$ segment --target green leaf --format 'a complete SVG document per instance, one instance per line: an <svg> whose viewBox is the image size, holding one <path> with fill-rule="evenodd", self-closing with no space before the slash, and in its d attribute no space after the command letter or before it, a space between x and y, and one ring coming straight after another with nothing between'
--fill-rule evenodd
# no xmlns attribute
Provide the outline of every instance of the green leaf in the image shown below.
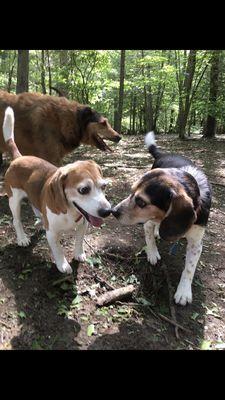
<svg viewBox="0 0 225 400"><path fill-rule="evenodd" d="M199 313L195 312L194 312L191 317L191 319L196 320L196 319L199 315Z"/></svg>
<svg viewBox="0 0 225 400"><path fill-rule="evenodd" d="M203 350L211 350L212 346L211 348L212 344L211 341L207 340L203 340L203 342L201 344L200 349Z"/></svg>
<svg viewBox="0 0 225 400"><path fill-rule="evenodd" d="M47 291L46 290L46 294L49 299L51 299L55 297L56 295L54 293Z"/></svg>
<svg viewBox="0 0 225 400"><path fill-rule="evenodd" d="M18 316L23 319L27 318L26 317L26 315L24 311L20 311L19 313L18 311Z"/></svg>
<svg viewBox="0 0 225 400"><path fill-rule="evenodd" d="M92 336L93 332L94 334L95 329L94 324L90 324L87 329L87 334L88 336Z"/></svg>
<svg viewBox="0 0 225 400"><path fill-rule="evenodd" d="M69 288L70 290L70 286L67 282L63 282L60 286L61 289L65 291L67 291Z"/></svg>
<svg viewBox="0 0 225 400"><path fill-rule="evenodd" d="M31 346L33 350L43 350L43 349L40 344L39 344L37 340L35 340L32 344L32 346Z"/></svg>
<svg viewBox="0 0 225 400"><path fill-rule="evenodd" d="M78 294L72 302L72 306L73 305L79 304L82 300L82 297L80 296Z"/></svg>

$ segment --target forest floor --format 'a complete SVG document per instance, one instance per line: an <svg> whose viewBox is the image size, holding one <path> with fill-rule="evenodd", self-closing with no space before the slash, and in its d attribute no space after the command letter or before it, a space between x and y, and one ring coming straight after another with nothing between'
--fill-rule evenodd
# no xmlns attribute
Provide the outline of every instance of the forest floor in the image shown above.
<svg viewBox="0 0 225 400"><path fill-rule="evenodd" d="M225 137L209 141L193 138L182 142L172 136L162 135L156 139L161 148L188 156L206 171L212 184L213 192L213 203L208 226L203 243L203 252L193 282L193 303L185 307L175 305L169 298L174 295L184 265L185 241L180 241L176 255L170 255L171 244L159 240L158 246L162 259L156 266L151 267L147 260L144 250L144 234L142 226L130 227L120 226L116 219L111 216L107 218L101 228L90 228L85 240L85 247L88 258L87 263L72 262L74 273L70 278L63 276L52 262L44 232L35 228L35 220L32 210L24 200L22 207L22 216L26 232L32 237L31 245L26 248L19 248L16 244L16 239L12 224L12 220L6 196L0 198L0 349L111 349L169 350L178 349L225 349L225 166ZM107 154L83 145L71 155L65 159L65 163L78 159L92 158L102 166L104 177L108 177L112 180L107 191L107 197L114 205L128 195L132 183L145 172L150 169L153 161L143 144L143 137L124 136L119 144L110 146L115 150L112 154ZM136 287L133 296L129 299L100 308L96 306L96 297L107 290L106 282L116 288L132 284ZM71 262L74 240L73 235L65 235L63 239L64 247L67 257ZM174 317L175 312L176 322L188 330L178 329L179 339L176 338L174 326L162 318L167 317L171 321ZM172 288L168 284L168 273Z"/></svg>

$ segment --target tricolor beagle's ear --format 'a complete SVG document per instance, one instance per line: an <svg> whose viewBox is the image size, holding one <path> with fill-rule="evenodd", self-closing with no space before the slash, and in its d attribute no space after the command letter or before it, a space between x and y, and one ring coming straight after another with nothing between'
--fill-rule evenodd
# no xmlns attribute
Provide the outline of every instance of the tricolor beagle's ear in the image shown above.
<svg viewBox="0 0 225 400"><path fill-rule="evenodd" d="M192 200L183 195L174 195L171 202L170 209L168 216L161 222L159 229L159 234L162 239L170 241L174 241L184 236L184 235L196 220L197 216L193 206Z"/></svg>
<svg viewBox="0 0 225 400"><path fill-rule="evenodd" d="M65 182L66 179L68 174L67 173L63 173L59 168L56 172L52 177L49 183L48 194L49 206L52 211L57 214L64 213L64 215L67 211L68 205L64 190Z"/></svg>

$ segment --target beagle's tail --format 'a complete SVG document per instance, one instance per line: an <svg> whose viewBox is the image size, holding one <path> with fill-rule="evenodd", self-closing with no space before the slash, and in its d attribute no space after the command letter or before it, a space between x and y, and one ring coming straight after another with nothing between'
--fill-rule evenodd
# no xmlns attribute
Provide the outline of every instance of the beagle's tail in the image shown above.
<svg viewBox="0 0 225 400"><path fill-rule="evenodd" d="M163 153L163 151L162 151L157 147L155 139L155 136L153 131L150 131L150 132L146 134L145 139L145 143L148 149L148 150L152 156L156 159L162 155Z"/></svg>
<svg viewBox="0 0 225 400"><path fill-rule="evenodd" d="M3 124L3 135L7 148L7 149L11 156L13 160L21 156L22 156L18 149L16 144L14 140L14 122L15 124L14 112L12 108L11 107L7 107L6 111L5 109L5 114Z"/></svg>

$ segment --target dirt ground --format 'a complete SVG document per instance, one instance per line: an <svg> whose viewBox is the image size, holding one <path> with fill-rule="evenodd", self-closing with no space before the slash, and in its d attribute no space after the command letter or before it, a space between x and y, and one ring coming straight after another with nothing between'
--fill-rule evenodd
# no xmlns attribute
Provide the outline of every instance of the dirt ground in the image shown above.
<svg viewBox="0 0 225 400"><path fill-rule="evenodd" d="M171 136L164 135L157 138L158 145L166 150L180 153L189 157L205 170L211 180L213 191L213 202L207 231L204 238L203 251L193 282L193 303L185 307L170 304L170 295L174 295L184 265L185 241L180 241L176 255L170 255L171 244L159 240L158 246L162 259L154 268L147 261L144 249L145 244L143 226L123 227L110 215L101 228L90 228L86 238L85 248L89 260L83 264L72 261L74 276L65 279L52 262L44 231L35 228L35 218L29 205L24 201L22 208L22 214L25 230L32 238L31 246L20 249L16 244L16 239L12 224L12 220L6 197L0 197L0 349L17 349L126 350L225 349L225 244L224 240L225 214L225 137L208 141L195 138L181 142ZM86 146L81 147L63 161L66 163L78 159L92 158L101 165L105 177L109 177L111 181L106 195L113 205L128 195L132 182L152 167L152 159L143 145L143 137L124 136L119 145L112 145L114 153L106 154ZM135 285L135 291L131 298L100 308L96 306L96 297L107 290L107 283L116 288L131 284ZM72 235L65 235L62 240L67 257L71 262L74 239ZM173 320L175 311L177 323L188 330L178 329L179 339L176 338L174 326L163 317ZM169 288L164 266L165 264L172 287Z"/></svg>

